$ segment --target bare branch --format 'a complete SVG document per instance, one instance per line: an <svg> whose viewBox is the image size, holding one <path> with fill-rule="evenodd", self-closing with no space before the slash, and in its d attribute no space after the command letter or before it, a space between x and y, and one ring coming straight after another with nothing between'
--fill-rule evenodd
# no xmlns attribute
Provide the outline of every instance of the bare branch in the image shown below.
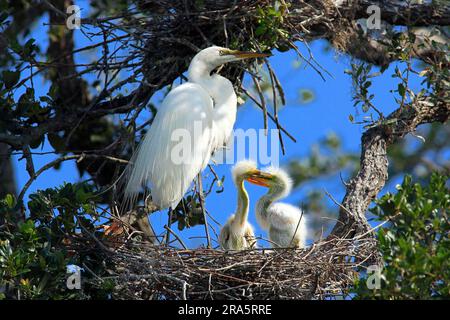
<svg viewBox="0 0 450 320"><path fill-rule="evenodd" d="M383 188L388 177L388 168L387 147L398 139L402 138L409 133L414 132L419 125L427 123L438 122L445 123L450 115L450 106L444 102L438 102L435 106L429 99L425 98L416 103L416 105L409 105L395 111L389 115L383 123L389 123L379 125L371 128L364 133L361 140L362 148L361 154L360 169L356 176L346 185L346 192L339 215L339 220L341 223L336 224L331 234L331 237L344 237L344 235L352 237L356 234L365 233L370 227L365 216L368 207L372 201Z"/></svg>

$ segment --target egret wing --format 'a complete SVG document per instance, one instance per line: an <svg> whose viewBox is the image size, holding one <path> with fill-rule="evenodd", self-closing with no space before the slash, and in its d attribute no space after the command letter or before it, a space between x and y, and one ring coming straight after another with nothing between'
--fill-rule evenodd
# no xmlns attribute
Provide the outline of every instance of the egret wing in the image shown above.
<svg viewBox="0 0 450 320"><path fill-rule="evenodd" d="M209 162L212 150L213 110L213 102L210 96L201 86L191 83L185 83L171 91L164 100L150 128L133 157L125 193L125 198L133 202L143 186L148 185L151 189L152 201L161 208L175 207L184 195L195 177Z"/></svg>

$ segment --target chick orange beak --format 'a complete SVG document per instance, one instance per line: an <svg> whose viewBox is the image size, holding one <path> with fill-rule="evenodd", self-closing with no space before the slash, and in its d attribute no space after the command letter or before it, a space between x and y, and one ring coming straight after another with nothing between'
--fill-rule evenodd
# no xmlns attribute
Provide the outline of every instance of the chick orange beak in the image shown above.
<svg viewBox="0 0 450 320"><path fill-rule="evenodd" d="M268 182L269 181L270 181L272 177L270 174L262 172L258 170L248 178L246 180L250 182L251 183L261 186L268 187L270 186Z"/></svg>
<svg viewBox="0 0 450 320"><path fill-rule="evenodd" d="M272 55L269 53L248 52L246 51L233 51L231 54L235 56L235 57L240 59L259 58L268 57Z"/></svg>

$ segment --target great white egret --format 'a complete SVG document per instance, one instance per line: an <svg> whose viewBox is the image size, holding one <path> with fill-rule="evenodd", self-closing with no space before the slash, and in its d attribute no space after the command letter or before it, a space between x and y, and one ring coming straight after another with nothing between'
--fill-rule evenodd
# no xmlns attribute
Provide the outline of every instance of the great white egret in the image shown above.
<svg viewBox="0 0 450 320"><path fill-rule="evenodd" d="M307 234L306 220L299 208L286 203L274 202L285 197L290 193L292 186L292 181L288 174L280 168L271 167L264 171L257 170L247 179L249 182L270 188L268 193L261 197L256 204L256 215L258 223L264 229L268 231L269 239L274 247L305 247Z"/></svg>
<svg viewBox="0 0 450 320"><path fill-rule="evenodd" d="M127 183L125 189L125 201L133 203L136 199L142 187L149 184L153 203L161 209L169 207L175 208L186 192L194 178L206 167L213 152L224 145L230 137L236 119L237 97L232 84L229 80L217 74L210 74L214 69L223 64L249 58L266 57L271 54L238 51L216 46L212 46L201 51L195 55L190 64L187 77L189 81L171 90L165 98L158 111L149 130L133 156L127 171ZM189 138L188 148L180 150L180 140L181 136Z"/></svg>
<svg viewBox="0 0 450 320"><path fill-rule="evenodd" d="M219 242L222 248L228 250L240 250L256 247L256 241L251 224L247 221L249 209L249 197L244 185L245 179L249 177L257 171L255 163L250 161L241 161L235 165L232 171L233 180L237 188L238 194L236 213L231 216L221 230L219 236Z"/></svg>

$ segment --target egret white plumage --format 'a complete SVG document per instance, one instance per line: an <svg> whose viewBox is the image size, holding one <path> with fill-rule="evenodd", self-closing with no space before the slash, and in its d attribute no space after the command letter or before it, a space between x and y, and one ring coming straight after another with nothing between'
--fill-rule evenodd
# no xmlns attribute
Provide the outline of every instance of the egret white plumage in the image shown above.
<svg viewBox="0 0 450 320"><path fill-rule="evenodd" d="M242 52L221 47L213 46L200 51L192 60L188 70L188 81L170 91L162 103L149 130L132 158L128 169L125 191L125 201L134 202L143 186L150 186L153 203L161 209L169 207L175 208L186 192L194 178L206 167L213 152L224 145L229 139L236 119L237 97L232 84L228 79L217 74L211 75L212 70L223 64L244 59L270 56L269 54L250 52ZM187 137L188 141L178 142L183 138ZM184 148L183 142L187 142L188 149Z"/></svg>
<svg viewBox="0 0 450 320"><path fill-rule="evenodd" d="M236 213L232 215L221 229L219 237L219 242L222 248L228 250L241 250L256 247L256 240L254 234L253 228L248 221L249 203L249 197L244 185L245 179L249 177L257 171L256 164L250 161L241 161L235 165L232 171L233 180L238 192L237 207Z"/></svg>
<svg viewBox="0 0 450 320"><path fill-rule="evenodd" d="M271 167L264 171L256 171L247 179L249 182L269 188L268 192L257 201L256 208L256 217L259 225L264 229L268 231L269 239L274 247L306 247L307 227L306 220L300 209L287 203L274 202L286 197L290 193L292 186L292 181L288 174L280 168Z"/></svg>

